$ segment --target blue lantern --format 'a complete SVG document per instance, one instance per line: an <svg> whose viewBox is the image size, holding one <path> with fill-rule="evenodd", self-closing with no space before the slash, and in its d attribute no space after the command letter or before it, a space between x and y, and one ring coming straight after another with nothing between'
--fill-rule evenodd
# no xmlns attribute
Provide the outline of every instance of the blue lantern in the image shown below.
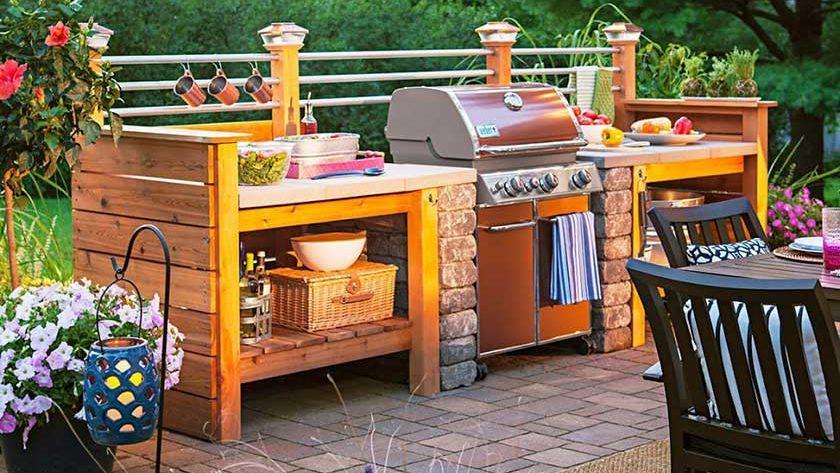
<svg viewBox="0 0 840 473"><path fill-rule="evenodd" d="M85 416L93 440L98 444L111 446L137 443L149 439L155 430L159 413L158 406L158 392L159 378L151 351L146 341L135 337L121 337L95 342L91 348L86 363L84 388L86 393L85 402Z"/></svg>
<svg viewBox="0 0 840 473"><path fill-rule="evenodd" d="M140 309L138 332L142 330L143 299L137 286L125 277L136 238L145 230L152 231L160 242L165 258L162 347L161 366L158 372L153 354L147 342L139 337L117 337L103 340L100 332L97 341L91 345L86 362L83 399L87 424L93 440L100 445L114 446L137 443L148 440L157 428L155 472L160 473L162 442L162 414L164 407L164 377L159 373L166 373L166 350L169 331L168 327L170 298L171 264L169 248L165 238L161 231L153 225L141 225L131 234L123 266L119 266L113 256L111 262L115 272L115 280L104 288L102 298L111 287L123 283L131 286L138 298ZM99 332L101 297L96 309L97 332Z"/></svg>

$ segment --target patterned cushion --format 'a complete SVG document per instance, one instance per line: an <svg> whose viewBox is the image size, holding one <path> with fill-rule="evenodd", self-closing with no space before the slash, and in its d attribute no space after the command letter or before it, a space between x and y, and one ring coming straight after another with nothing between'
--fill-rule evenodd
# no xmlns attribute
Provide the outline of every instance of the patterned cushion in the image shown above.
<svg viewBox="0 0 840 473"><path fill-rule="evenodd" d="M752 239L730 244L706 245L688 244L686 251L687 261L691 265L703 264L720 261L740 258L767 253L771 250L765 241L760 238L754 238Z"/></svg>
<svg viewBox="0 0 840 473"><path fill-rule="evenodd" d="M822 425L829 439L834 439L833 423L819 351L812 325L806 309L801 306L796 306L796 313L801 335L805 359L813 388ZM783 354L782 334L778 311L775 306L765 305L764 309L774 357L781 380L783 394L794 434L802 435L803 431L801 407L792 388L794 384L788 357ZM770 409L769 400L758 359L758 354L745 305L741 302L735 301L733 305L733 311L738 323L739 337L744 345L744 352L749 353L748 368L752 374L753 382L760 401L758 406L764 428L773 432L774 423ZM727 338L720 315L717 300L706 299L707 310L717 343L729 392L733 400L735 413L741 425L746 425L741 398L737 390L735 375L727 344ZM699 334L691 301L687 301L683 308L700 361L701 368L707 391L711 398L709 404L711 417L720 419L712 388L712 383Z"/></svg>

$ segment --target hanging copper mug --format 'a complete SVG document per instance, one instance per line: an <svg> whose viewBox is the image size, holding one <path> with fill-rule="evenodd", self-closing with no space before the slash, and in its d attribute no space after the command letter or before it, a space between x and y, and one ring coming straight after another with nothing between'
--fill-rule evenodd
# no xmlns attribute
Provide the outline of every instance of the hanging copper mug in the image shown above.
<svg viewBox="0 0 840 473"><path fill-rule="evenodd" d="M206 96L197 83L190 70L185 68L184 74L179 78L174 87L174 93L183 99L189 107L196 107L202 104L206 100Z"/></svg>
<svg viewBox="0 0 840 473"><path fill-rule="evenodd" d="M272 97L270 85L266 83L265 79L260 74L258 69L254 68L250 77L246 81L243 88L245 92L249 94L257 103L263 104L271 101Z"/></svg>
<svg viewBox="0 0 840 473"><path fill-rule="evenodd" d="M232 85L222 69L218 67L216 76L211 79L207 88L208 92L212 95L224 105L231 105L237 102L240 94L236 87Z"/></svg>

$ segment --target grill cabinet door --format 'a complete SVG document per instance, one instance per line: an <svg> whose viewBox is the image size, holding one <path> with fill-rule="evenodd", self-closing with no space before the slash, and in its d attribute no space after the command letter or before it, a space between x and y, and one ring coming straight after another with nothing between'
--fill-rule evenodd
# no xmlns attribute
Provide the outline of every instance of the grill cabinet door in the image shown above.
<svg viewBox="0 0 840 473"><path fill-rule="evenodd" d="M530 203L518 204L478 209L478 252L479 282L478 306L479 324L479 350L481 354L535 344L536 330L535 309L534 241L535 223Z"/></svg>

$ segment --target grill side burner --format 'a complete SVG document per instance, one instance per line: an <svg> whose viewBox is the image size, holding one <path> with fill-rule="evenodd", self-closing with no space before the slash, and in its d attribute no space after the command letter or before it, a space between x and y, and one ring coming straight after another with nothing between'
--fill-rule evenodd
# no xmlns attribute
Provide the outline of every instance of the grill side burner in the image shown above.
<svg viewBox="0 0 840 473"><path fill-rule="evenodd" d="M552 251L551 220L557 216L589 210L588 194L602 190L601 180L594 163L576 162L575 153L586 144L567 101L555 87L539 84L517 84L508 86L414 87L395 90L391 101L386 132L395 162L470 167L477 170L476 192L478 227L476 232L478 277L479 354L484 356L588 334L591 330L589 304L557 305L548 299L549 268Z"/></svg>

